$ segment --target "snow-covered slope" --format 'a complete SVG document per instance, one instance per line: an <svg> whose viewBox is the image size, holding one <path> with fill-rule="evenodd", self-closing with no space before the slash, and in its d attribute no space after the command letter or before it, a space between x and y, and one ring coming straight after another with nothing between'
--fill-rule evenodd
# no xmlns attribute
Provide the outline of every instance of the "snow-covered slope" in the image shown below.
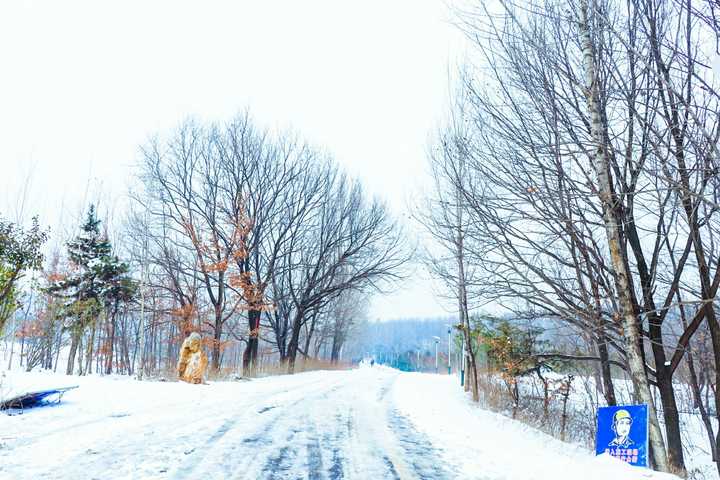
<svg viewBox="0 0 720 480"><path fill-rule="evenodd" d="M436 445L446 445L450 447L443 450L443 460L449 464L459 465L460 478L515 479L629 479L633 478L676 479L676 477L626 465L608 456L596 457L582 447L563 442L504 416L478 408L469 402L453 377L415 374L405 374L398 377L394 390L395 400L401 411ZM418 403L417 398L433 400Z"/></svg>
<svg viewBox="0 0 720 480"><path fill-rule="evenodd" d="M596 458L589 451L557 441L508 419L471 406L452 378L432 375L401 373L377 366L348 371L315 372L253 380L249 382L219 382L208 385L192 385L170 382L140 382L122 377L70 377L38 373L11 373L3 381L5 392L80 384L79 389L68 392L60 405L32 410L16 416L0 415L0 479L230 479L289 478L334 479L580 479L649 479L676 478L630 467L610 458Z"/></svg>

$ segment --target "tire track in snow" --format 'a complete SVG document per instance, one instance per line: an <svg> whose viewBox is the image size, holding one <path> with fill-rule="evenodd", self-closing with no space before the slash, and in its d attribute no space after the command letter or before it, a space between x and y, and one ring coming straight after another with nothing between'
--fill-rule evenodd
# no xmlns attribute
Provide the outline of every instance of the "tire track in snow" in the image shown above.
<svg viewBox="0 0 720 480"><path fill-rule="evenodd" d="M444 466L444 462L440 453L426 436L420 432L412 425L411 421L402 415L397 410L393 409L388 413L389 426L395 435L401 448L405 453L404 459L420 480L437 480L458 478L457 473L448 471Z"/></svg>
<svg viewBox="0 0 720 480"><path fill-rule="evenodd" d="M262 478L266 478L269 480L278 480L286 478L286 474L291 472L291 469L294 465L299 453L299 448L293 446L294 438L303 430L299 428L291 428L283 446L279 449L277 453L268 457L265 461L261 471Z"/></svg>
<svg viewBox="0 0 720 480"><path fill-rule="evenodd" d="M185 456L179 459L170 457L166 464L180 464L171 470L165 468L160 478L171 478L175 480L192 479L196 478L197 467L203 463L209 455L216 453L219 444L227 443L226 436L249 419L254 419L258 416L277 409L276 415L267 417L264 423L273 422L281 415L281 407L292 406L302 401L304 394L312 395L316 392L321 392L327 387L327 380L321 379L302 385L298 388L284 388L278 391L269 392L269 398L259 399L261 392L257 392L243 403L230 410L214 411L210 405L205 416L196 418L193 423L203 425L209 418L213 420L222 419L222 423L209 434L200 435L194 428L190 429L191 434L182 436L190 448L181 450ZM233 445L226 450L222 450L227 454L222 460L226 462L236 454L237 446ZM206 439L198 441L197 437L207 435ZM168 455L162 448L160 454Z"/></svg>
<svg viewBox="0 0 720 480"><path fill-rule="evenodd" d="M317 479L326 478L329 480L344 480L346 477L346 469L348 461L347 457L343 452L343 447L348 447L352 448L350 441L353 430L353 418L354 412L352 407L349 407L347 411L339 411L334 414L332 418L332 432L325 428L321 438L324 449L326 461L322 461L323 455L320 440L317 431L317 425L312 429L313 435L310 440L308 447L317 452L320 464L316 466L318 467L309 469L309 479ZM323 464L327 464L327 469L323 468ZM324 475L319 472L323 471Z"/></svg>
<svg viewBox="0 0 720 480"><path fill-rule="evenodd" d="M232 478L277 480L278 479L295 478L323 479L328 478L323 469L325 464L317 430L316 419L307 412L302 415L293 414L292 408L280 413L281 421L271 422L268 428L253 436L242 440L263 447L260 451L256 451L252 463L243 468L236 469L245 472L242 476ZM292 407L300 403L306 403L309 407L314 408L324 400L332 398L348 382L342 381L312 396L306 396L298 402L287 407ZM286 434L283 439L279 441L278 434Z"/></svg>
<svg viewBox="0 0 720 480"><path fill-rule="evenodd" d="M381 386L377 396L377 402L383 404L387 430L393 438L396 449L390 449L383 459L388 469L388 478L401 479L411 476L420 480L441 480L458 478L458 474L445 468L440 451L432 443L428 437L416 429L408 418L402 415L394 405L390 395L398 375L394 375L386 381Z"/></svg>
<svg viewBox="0 0 720 480"><path fill-rule="evenodd" d="M320 388L306 388L283 391L280 395L289 393L300 396L285 403L276 401L271 404L244 412L241 418L235 418L227 419L211 437L217 436L215 443L212 447L212 452L208 451L211 445L198 451L193 455L185 459L182 465L177 468L171 477L175 480L183 480L189 478L195 478L193 474L211 452L214 457L220 454L222 470L227 474L224 478L250 478L243 475L250 463L261 461L263 452L273 445L273 433L287 426L283 419L292 408L314 399L328 395L340 388L345 379L329 384L327 380L320 380L304 387L320 385ZM253 425L254 431L240 439L232 439L224 438L241 420L249 417L255 418L262 417L262 423ZM221 445L216 445L217 441L221 441ZM236 461L238 457L242 458L240 462Z"/></svg>
<svg viewBox="0 0 720 480"><path fill-rule="evenodd" d="M393 480L401 480L401 478L398 473L393 463L387 456L383 456L383 461L387 467L388 471L391 475Z"/></svg>
<svg viewBox="0 0 720 480"><path fill-rule="evenodd" d="M224 479L277 479L348 480L369 478L403 480L460 478L443 464L441 451L398 410L393 401L394 383L398 375L378 371L363 371L286 381L276 386L258 384L257 388L239 390L237 402L231 402L233 389L222 389L223 395L182 402L166 402L134 410L130 416L109 419L107 415L84 422L75 422L63 436L55 424L50 425L50 442L68 447L65 454L44 465L41 470L44 477L65 479L86 478L92 472L102 472L98 478L137 478L159 480ZM23 478L21 463L15 461L5 465L7 472L20 472L19 478ZM30 448L50 443L46 440L22 440ZM10 448L6 453L21 453L22 449ZM99 429L95 424L102 421L108 422Z"/></svg>
<svg viewBox="0 0 720 480"><path fill-rule="evenodd" d="M346 449L354 448L350 441L350 433L354 430L352 400L354 396L348 387L352 386L352 381L340 383L314 397L304 399L306 410L301 413L290 410L281 421L273 423L270 429L263 431L261 444L263 448L254 452L252 456L253 460L247 467L235 468L235 472L245 472L232 478L277 480L278 479L341 480L360 477L346 477L347 465ZM244 439L256 445L259 440L256 436Z"/></svg>
<svg viewBox="0 0 720 480"><path fill-rule="evenodd" d="M316 428L312 428L311 435L307 440L306 445L308 464L308 478L312 480L323 478L322 472L323 472L323 463L322 450Z"/></svg>

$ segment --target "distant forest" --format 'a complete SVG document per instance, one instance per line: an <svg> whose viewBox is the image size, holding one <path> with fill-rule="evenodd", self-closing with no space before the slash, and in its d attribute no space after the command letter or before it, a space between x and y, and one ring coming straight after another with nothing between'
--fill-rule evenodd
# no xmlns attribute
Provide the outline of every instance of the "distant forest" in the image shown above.
<svg viewBox="0 0 720 480"><path fill-rule="evenodd" d="M436 336L438 340L438 353L440 370L447 371L448 345L448 326L454 325L458 321L452 317L444 318L416 318L400 319L384 322L368 322L360 329L356 338L348 340L348 349L343 356L357 362L364 358L372 358L378 363L387 365L407 371L435 371L435 350ZM453 345L453 357L457 354L457 348Z"/></svg>

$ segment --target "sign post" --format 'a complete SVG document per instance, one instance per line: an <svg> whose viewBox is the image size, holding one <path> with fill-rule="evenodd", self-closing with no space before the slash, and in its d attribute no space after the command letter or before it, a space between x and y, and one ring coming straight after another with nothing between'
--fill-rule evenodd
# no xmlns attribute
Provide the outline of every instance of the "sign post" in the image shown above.
<svg viewBox="0 0 720 480"><path fill-rule="evenodd" d="M603 407L598 409L596 445L596 455L607 454L631 465L648 467L648 412L647 405L625 405L621 406Z"/></svg>

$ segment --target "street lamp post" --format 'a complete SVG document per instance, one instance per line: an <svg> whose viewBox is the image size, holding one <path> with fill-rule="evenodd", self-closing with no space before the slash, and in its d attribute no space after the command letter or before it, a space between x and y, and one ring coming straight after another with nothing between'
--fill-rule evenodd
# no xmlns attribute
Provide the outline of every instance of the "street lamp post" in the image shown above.
<svg viewBox="0 0 720 480"><path fill-rule="evenodd" d="M435 342L435 367L436 373L439 373L439 354L438 349L440 338L436 336L434 336Z"/></svg>

